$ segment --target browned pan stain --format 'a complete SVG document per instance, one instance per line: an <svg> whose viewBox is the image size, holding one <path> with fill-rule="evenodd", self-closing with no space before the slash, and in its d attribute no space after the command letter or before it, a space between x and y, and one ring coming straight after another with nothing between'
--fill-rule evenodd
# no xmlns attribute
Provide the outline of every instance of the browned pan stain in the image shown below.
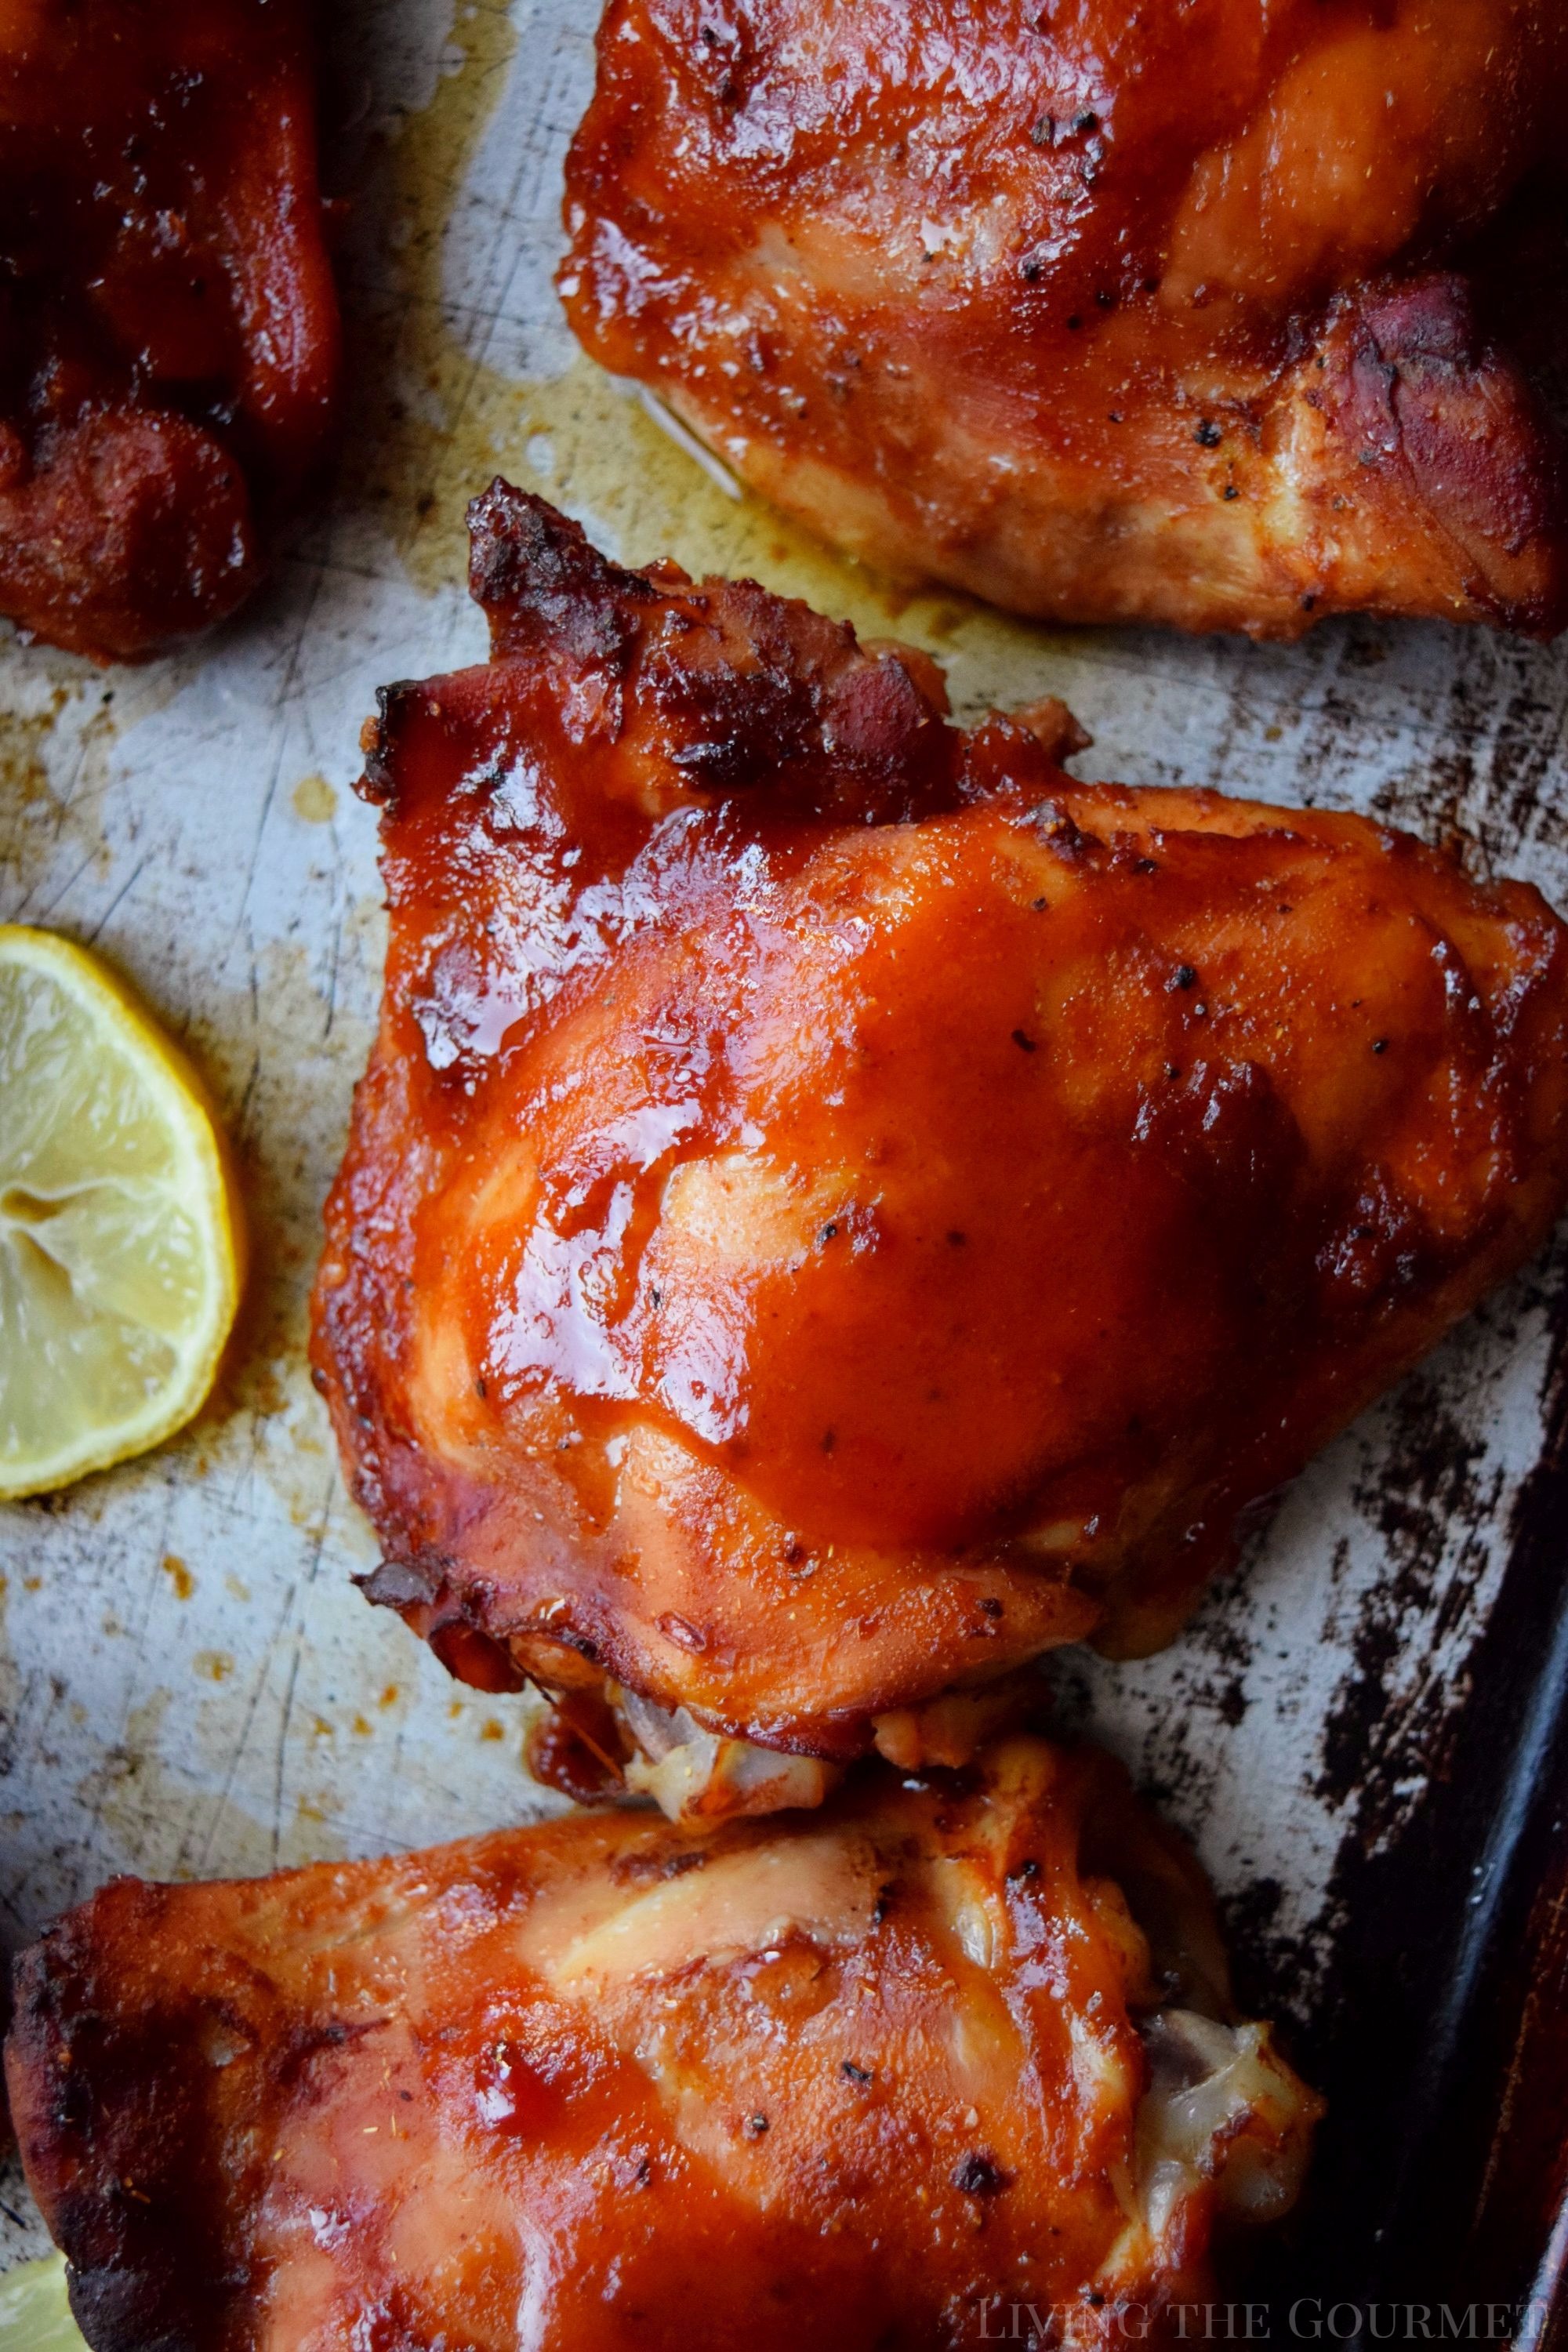
<svg viewBox="0 0 1568 2352"><path fill-rule="evenodd" d="M112 696L91 678L55 682L37 709L0 710L0 919L29 919L34 900L48 875L59 866L90 865L99 873L107 872L112 855L103 829L103 795L109 782L109 755L117 735ZM66 667L65 656L43 656L50 669Z"/></svg>

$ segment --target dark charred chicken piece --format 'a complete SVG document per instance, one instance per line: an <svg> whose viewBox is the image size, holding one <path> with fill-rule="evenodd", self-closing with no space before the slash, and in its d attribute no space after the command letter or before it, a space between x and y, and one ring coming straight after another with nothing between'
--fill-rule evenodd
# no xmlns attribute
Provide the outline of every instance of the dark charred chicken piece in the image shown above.
<svg viewBox="0 0 1568 2352"><path fill-rule="evenodd" d="M498 484L475 508L473 583L494 634L489 665L389 693L367 740L392 920L383 1021L334 1191L314 1302L313 1358L353 1486L386 1550L371 1583L470 1682L610 1696L647 1769L686 1785L693 1741L743 1740L729 1802L800 1801L873 1741L899 1762L958 1761L1010 1674L1049 1646L1089 1635L1118 1654L1166 1642L1236 1544L1238 1521L1539 1245L1568 1191L1568 934L1531 887L1473 883L1452 859L1359 817L1074 781L1054 761L1062 711L952 729L933 667L742 583L617 570L551 509Z"/></svg>
<svg viewBox="0 0 1568 2352"><path fill-rule="evenodd" d="M595 359L657 388L731 467L831 541L899 574L949 582L1017 611L1070 621L1143 620L1288 638L1334 611L1431 614L1550 635L1568 622L1568 477L1563 436L1542 405L1536 331L1568 245L1561 129L1568 117L1568 13L1552 0L1205 0L1182 7L921 0L611 0L600 33L598 85L567 172L571 250L559 281L574 330Z"/></svg>
<svg viewBox="0 0 1568 2352"><path fill-rule="evenodd" d="M120 1881L61 1921L21 1962L7 2076L30 2183L69 2264L73 2305L92 2352L330 2352L351 2347L516 2352L918 2352L990 2340L1000 2299L1071 2314L1075 2345L1119 2344L1130 2306L1155 2340L1168 2304L1211 2291L1214 2231L1278 2215L1294 2198L1319 2106L1258 2025L1232 2022L1211 1908L1192 1859L1138 1810L1117 1767L1024 1738L991 1750L960 1785L913 1785L879 1766L817 1813L686 1832L648 1813L579 1816L400 1859L205 1887Z"/></svg>
<svg viewBox="0 0 1568 2352"><path fill-rule="evenodd" d="M339 320L317 184L314 39L307 0L0 0L0 614L50 642L104 659L136 659L231 614L261 576L268 523L296 500L322 458L339 377Z"/></svg>

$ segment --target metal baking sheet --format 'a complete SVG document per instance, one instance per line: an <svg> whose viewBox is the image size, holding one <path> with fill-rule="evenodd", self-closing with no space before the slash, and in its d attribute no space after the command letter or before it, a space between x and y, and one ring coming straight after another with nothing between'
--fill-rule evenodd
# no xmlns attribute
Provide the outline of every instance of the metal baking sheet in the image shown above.
<svg viewBox="0 0 1568 2352"><path fill-rule="evenodd" d="M349 199L342 261L353 358L352 413L332 496L290 543L270 591L216 640L144 670L104 672L44 649L0 643L0 918L52 925L100 948L137 982L210 1076L241 1155L257 1264L232 1363L195 1428L154 1456L45 1501L0 1509L0 1898L12 1947L114 1872L202 1877L403 1847L516 1819L552 1804L522 1774L522 1701L466 1692L350 1582L375 1556L342 1486L302 1349L319 1215L374 1020L383 940L372 812L353 797L359 728L379 684L478 657L484 634L462 591L464 500L499 469L557 499L617 556L742 572L931 650L947 666L959 712L1059 693L1096 736L1081 772L1371 811L1435 839L1463 829L1483 870L1521 874L1568 906L1568 654L1434 626L1332 623L1298 648L1025 628L949 594L908 598L825 554L734 485L647 404L577 357L552 300L563 151L591 85L591 0L353 0L333 11L329 184ZM1400 2231L1399 2146L1457 2095L1449 2062L1516 1888L1560 1694L1552 1646L1564 1549L1561 1407L1568 1253L1560 1244L1318 1462L1173 1650L1131 1668L1069 1654L1052 1667L1063 1722L1107 1740L1198 1845L1231 1915L1248 2000L1288 2020L1298 2055L1334 2100L1314 2201L1274 2269L1317 2290L1363 2293ZM0 2187L0 2263L42 2248L16 2171Z"/></svg>

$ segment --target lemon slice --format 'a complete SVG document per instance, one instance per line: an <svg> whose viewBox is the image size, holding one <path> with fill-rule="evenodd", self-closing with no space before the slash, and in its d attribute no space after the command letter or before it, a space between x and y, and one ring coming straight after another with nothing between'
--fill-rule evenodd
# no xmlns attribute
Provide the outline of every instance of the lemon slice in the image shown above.
<svg viewBox="0 0 1568 2352"><path fill-rule="evenodd" d="M22 2265L0 2277L0 2352L87 2352L87 2347L74 2323L67 2297L64 2258L57 2254L48 2259Z"/></svg>
<svg viewBox="0 0 1568 2352"><path fill-rule="evenodd" d="M84 950L47 931L0 925L0 1499L43 1492L154 1446L188 1421L209 1393L237 1306L243 1270L243 1228L228 1157L199 1077L117 978Z"/></svg>

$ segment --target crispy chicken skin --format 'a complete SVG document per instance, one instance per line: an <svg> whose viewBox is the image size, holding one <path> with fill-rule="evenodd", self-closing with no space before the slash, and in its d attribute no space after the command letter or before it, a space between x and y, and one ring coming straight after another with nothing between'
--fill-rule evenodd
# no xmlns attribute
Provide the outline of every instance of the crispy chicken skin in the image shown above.
<svg viewBox="0 0 1568 2352"><path fill-rule="evenodd" d="M1568 14L1553 0L1223 0L1129 9L1122 0L978 0L963 8L921 0L611 0L600 32L598 85L568 166L569 255L559 280L573 328L596 360L655 386L739 474L831 541L897 574L948 582L1019 612L1068 621L1143 620L1288 638L1333 611L1430 614L1550 635L1568 622L1568 483L1562 436L1542 411L1504 314L1544 220L1562 247L1561 129L1568 114Z"/></svg>
<svg viewBox="0 0 1568 2352"><path fill-rule="evenodd" d="M1117 1766L1025 1738L994 1748L962 1782L907 1782L878 1766L819 1813L684 1832L648 1814L582 1815L400 1859L204 1887L117 1882L62 1921L21 1961L6 2071L28 2178L70 2267L72 2303L92 2352L341 2352L342 2347L526 2352L925 2352L991 2340L997 2298L1056 2309L1073 2346L1123 2342L1128 2320L1209 2289L1214 2225L1268 2221L1293 2201L1319 2106L1258 2026L1230 2024L1215 1925L1192 1859L1137 1811Z"/></svg>
<svg viewBox="0 0 1568 2352"><path fill-rule="evenodd" d="M625 1687L713 1729L812 1757L914 1756L906 1712L1089 1633L1124 1654L1170 1639L1211 1570L1233 1557L1239 1515L1289 1475L1543 1239L1568 1190L1568 932L1530 887L1473 884L1453 860L1358 817L1074 781L1050 756L1066 714L950 728L935 667L744 583L617 570L551 509L499 483L473 509L473 587L493 631L489 665L385 694L363 789L381 805L390 936L382 1024L327 1213L311 1347L353 1487L386 1549L371 1587L481 1686Z"/></svg>
<svg viewBox="0 0 1568 2352"><path fill-rule="evenodd" d="M307 0L0 0L0 613L50 642L103 659L138 659L232 613L261 576L267 523L296 499L322 458L340 373L338 313L317 188L314 41Z"/></svg>

